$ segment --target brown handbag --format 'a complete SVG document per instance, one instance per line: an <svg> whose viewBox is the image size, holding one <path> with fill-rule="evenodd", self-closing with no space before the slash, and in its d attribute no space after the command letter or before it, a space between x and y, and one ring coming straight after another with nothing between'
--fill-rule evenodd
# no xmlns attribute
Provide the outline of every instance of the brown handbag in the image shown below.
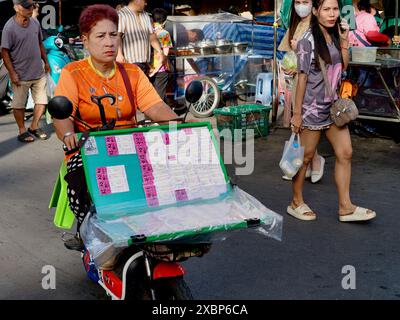
<svg viewBox="0 0 400 320"><path fill-rule="evenodd" d="M331 118L337 127L342 127L346 125L357 118L359 114L358 108L352 99L344 98L340 98L332 103L330 111ZM335 95L336 94L332 92L332 88L327 75L326 65L323 59L319 56L320 65L322 73L323 73L324 81L328 91L328 93L334 101Z"/></svg>

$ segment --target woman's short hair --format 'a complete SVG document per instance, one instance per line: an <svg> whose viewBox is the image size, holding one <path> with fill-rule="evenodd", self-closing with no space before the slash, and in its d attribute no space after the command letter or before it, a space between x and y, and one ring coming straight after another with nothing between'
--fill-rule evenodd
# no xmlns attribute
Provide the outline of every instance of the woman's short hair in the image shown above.
<svg viewBox="0 0 400 320"><path fill-rule="evenodd" d="M82 12L79 19L79 27L81 34L85 34L89 33L92 28L101 20L109 20L113 22L118 27L118 20L119 20L117 11L109 5L99 4L94 4L96 5L91 5L85 8Z"/></svg>
<svg viewBox="0 0 400 320"><path fill-rule="evenodd" d="M162 24L163 23L166 21L168 15L167 11L161 8L157 8L152 11L152 17L154 22Z"/></svg>

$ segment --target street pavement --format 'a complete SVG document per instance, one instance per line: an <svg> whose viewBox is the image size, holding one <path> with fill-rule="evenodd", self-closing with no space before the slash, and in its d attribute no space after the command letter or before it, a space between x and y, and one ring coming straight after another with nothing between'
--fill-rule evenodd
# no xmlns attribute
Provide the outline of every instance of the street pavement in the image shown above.
<svg viewBox="0 0 400 320"><path fill-rule="evenodd" d="M305 183L305 200L318 213L318 220L313 222L303 222L288 216L285 212L291 196L291 183L282 180L278 164L285 140L290 134L287 129L274 129L267 138L256 139L255 148L255 169L252 175L238 177L238 185L254 196L264 204L284 217L282 242L268 238L252 230L231 232L225 241L215 242L208 254L200 258L193 258L183 263L187 271L186 280L196 299L393 299L400 299L400 248L399 244L400 214L399 180L400 176L400 146L391 140L353 136L354 152L352 190L353 202L377 210L377 218L369 223L351 224L340 223L337 218L337 197L333 178L334 158L330 144L323 138L318 149L327 160L324 178L319 184ZM28 144L20 144L16 138L16 126L12 115L0 116L0 299L106 299L102 289L87 279L78 253L66 250L60 238L63 233L52 224L53 214L47 207L62 157L61 144L50 127L46 128L51 134L49 141L38 141ZM46 290L42 289L42 268L48 265L54 266L56 271L56 290ZM355 267L355 289L343 290L342 281L345 276L342 272L344 266ZM228 164L228 170L231 174L235 168Z"/></svg>

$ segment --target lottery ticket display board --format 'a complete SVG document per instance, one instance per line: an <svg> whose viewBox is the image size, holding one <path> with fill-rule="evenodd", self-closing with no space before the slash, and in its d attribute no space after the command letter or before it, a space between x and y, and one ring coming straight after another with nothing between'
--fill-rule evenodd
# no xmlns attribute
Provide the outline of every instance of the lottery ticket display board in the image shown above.
<svg viewBox="0 0 400 320"><path fill-rule="evenodd" d="M87 183L98 217L104 220L110 220L133 215L139 215L149 211L171 206L180 206L225 196L231 190L225 167L219 153L211 125L207 123L193 123L178 125L141 128L113 131L93 132L82 149L82 155Z"/></svg>

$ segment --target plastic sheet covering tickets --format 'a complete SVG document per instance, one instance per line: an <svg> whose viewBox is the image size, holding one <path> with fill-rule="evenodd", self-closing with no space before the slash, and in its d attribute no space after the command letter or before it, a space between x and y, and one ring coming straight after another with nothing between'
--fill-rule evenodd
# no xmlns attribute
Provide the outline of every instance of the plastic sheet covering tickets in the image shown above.
<svg viewBox="0 0 400 320"><path fill-rule="evenodd" d="M105 222L98 219L96 215L87 217L81 228L84 241L96 264L100 266L117 255L125 248L132 244L132 234L147 235L163 241L167 237L169 241L185 237L192 230L192 234L206 234L210 232L232 230L232 224L237 224L236 228L244 228L243 224L260 219L263 223L254 229L261 234L275 239L280 240L282 231L282 217L266 207L253 197L236 186L230 194L223 199L215 202L207 201L201 204L191 204L180 207L171 207L146 213L142 215L135 215ZM212 233L210 240L226 240L227 232ZM167 236L174 233L175 238Z"/></svg>
<svg viewBox="0 0 400 320"><path fill-rule="evenodd" d="M207 241L224 240L231 230L249 228L256 230L265 236L280 240L282 231L282 217L269 209L253 197L236 186L230 185L225 168L216 147L215 138L209 125L192 124L192 129L179 127L175 133L169 132L166 143L164 130L162 142L154 140L155 132L133 132L133 139L129 139L135 146L135 153L128 152L118 156L110 155L109 141L112 140L109 135L94 134L97 152L84 152L83 156L87 181L97 212L88 215L81 227L82 238L96 265L100 267L109 260L115 257L124 249L132 245L156 243L184 243L207 239ZM161 166L152 156L153 152L149 152L157 143L162 147L167 147L162 149L167 159L171 159L169 147L174 146L175 153L172 158L179 161L181 146L190 153L191 147L198 151L200 144L211 152L211 162L206 167L194 157L188 162L179 166L173 165L168 161ZM107 173L110 167L125 167L123 177L125 187L117 188L111 184L109 192L101 192L101 186L98 182L100 165L104 169L104 163L108 164ZM120 203L125 195L132 199L131 203L124 201L125 205L131 211L119 210L119 214L110 215L110 208L116 209L115 202ZM158 180L157 168L164 173L169 173L167 179ZM151 168L152 181L145 181L144 177L149 175L148 168ZM128 141L126 130L121 137ZM201 157L204 150L200 149L196 154ZM150 183L152 191L150 196L147 191ZM141 152L148 153L145 158L141 158ZM179 175L179 169L183 175L178 179ZM168 198L161 194L171 194ZM141 139L136 139L139 133ZM190 135L190 140L184 137ZM104 205L108 200L109 206ZM209 144L203 143L209 140Z"/></svg>

